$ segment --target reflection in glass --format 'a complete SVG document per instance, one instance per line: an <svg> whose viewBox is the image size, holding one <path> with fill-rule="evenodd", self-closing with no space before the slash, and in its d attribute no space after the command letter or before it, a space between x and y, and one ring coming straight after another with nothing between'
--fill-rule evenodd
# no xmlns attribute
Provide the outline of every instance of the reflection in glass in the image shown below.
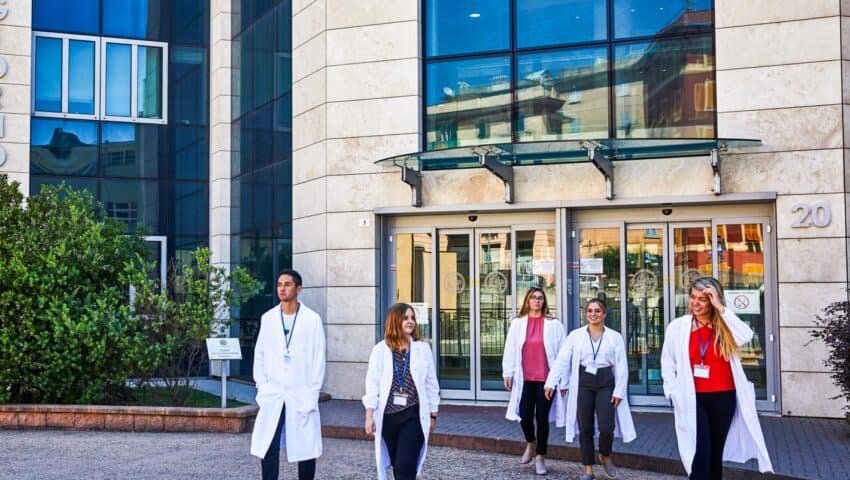
<svg viewBox="0 0 850 480"><path fill-rule="evenodd" d="M101 168L104 176L117 177L141 177L156 178L159 173L159 166L160 158L165 156L164 134L163 127L155 125L129 124L125 123L103 122L102 127L102 142L100 150L101 160Z"/></svg>
<svg viewBox="0 0 850 480"><path fill-rule="evenodd" d="M743 367L748 379L754 383L757 400L767 400L767 378L765 324L765 284L764 251L765 243L762 223L750 224L721 224L717 226L717 247L718 280L724 288L727 307L752 328L754 335L749 343L739 348L739 353Z"/></svg>
<svg viewBox="0 0 850 480"><path fill-rule="evenodd" d="M252 96L249 108L254 108L267 103L273 99L275 75L275 19L274 15L268 15L258 20L252 28L253 42L253 48L251 52L251 68L249 77L243 76L243 81L246 79L252 82Z"/></svg>
<svg viewBox="0 0 850 480"><path fill-rule="evenodd" d="M422 335L428 339L432 337L431 319L433 307L432 301L433 297L432 282L434 277L433 268L433 248L431 235L426 233L404 233L394 235L395 251L395 269L394 273L396 286L394 302L403 302L411 305L416 310L416 318Z"/></svg>
<svg viewBox="0 0 850 480"><path fill-rule="evenodd" d="M439 238L439 297L437 357L437 375L441 389L470 390L470 342L471 338L470 321L471 280L470 275L470 238L468 234L441 234Z"/></svg>
<svg viewBox="0 0 850 480"><path fill-rule="evenodd" d="M643 395L661 393L662 383L660 368L660 359L666 323L663 294L664 283L663 268L663 228L628 228L627 233L626 270L627 314L626 342L629 370L629 393Z"/></svg>
<svg viewBox="0 0 850 480"><path fill-rule="evenodd" d="M461 3L454 0L426 0L425 24L427 29L426 40L426 55L430 57L454 54L492 51L510 49L510 0L465 0Z"/></svg>
<svg viewBox="0 0 850 480"><path fill-rule="evenodd" d="M43 186L64 183L77 190L86 190L96 198L98 189L98 183L97 179L85 177L65 176L59 177L34 174L30 176L30 188L29 195L33 196L38 194Z"/></svg>
<svg viewBox="0 0 850 480"><path fill-rule="evenodd" d="M614 0L615 39L666 34L678 34L704 30L711 27L713 22L712 0Z"/></svg>
<svg viewBox="0 0 850 480"><path fill-rule="evenodd" d="M544 289L551 316L559 316L556 289L555 266L556 259L555 250L555 237L554 230L548 229L546 230L520 231L516 232L516 303L515 307L517 312L521 309L525 294L529 288L534 287Z"/></svg>
<svg viewBox="0 0 850 480"><path fill-rule="evenodd" d="M206 48L173 45L169 50L170 61L169 66L169 89L172 93L169 105L169 122L180 124L207 124L208 108L208 80L206 61Z"/></svg>
<svg viewBox="0 0 850 480"><path fill-rule="evenodd" d="M203 235L207 233L209 217L208 211L209 195L207 184L202 182L176 182L174 190L174 202L173 209L175 221L175 233L179 235Z"/></svg>
<svg viewBox="0 0 850 480"><path fill-rule="evenodd" d="M113 116L130 116L131 110L131 46L124 44L106 43L106 99L106 115Z"/></svg>
<svg viewBox="0 0 850 480"><path fill-rule="evenodd" d="M45 112L61 112L62 106L62 40L57 38L36 37L35 48L35 110Z"/></svg>
<svg viewBox="0 0 850 480"><path fill-rule="evenodd" d="M516 0L516 38L518 48L596 41L607 39L607 0Z"/></svg>
<svg viewBox="0 0 850 480"><path fill-rule="evenodd" d="M291 238L292 206L292 166L290 161L278 162L274 164L275 185L273 192L273 219L276 236L281 237Z"/></svg>
<svg viewBox="0 0 850 480"><path fill-rule="evenodd" d="M673 253L673 278L675 293L674 316L678 317L689 313L689 284L698 277L712 275L711 241L711 226L704 227L690 227L674 228L673 233L674 238Z"/></svg>
<svg viewBox="0 0 850 480"><path fill-rule="evenodd" d="M206 127L194 127L172 126L174 142L174 158L175 178L183 180L201 180L208 179L209 158L207 154L209 145Z"/></svg>
<svg viewBox="0 0 850 480"><path fill-rule="evenodd" d="M100 200L104 206L107 217L114 219L126 224L129 232L134 232L141 225L145 225L153 232L161 231L159 220L160 201L159 194L159 186L156 181L144 180L105 180L100 181L101 191Z"/></svg>
<svg viewBox="0 0 850 480"><path fill-rule="evenodd" d="M426 100L427 146L428 150L511 141L511 70L509 56L492 57L429 63L426 68Z"/></svg>
<svg viewBox="0 0 850 480"><path fill-rule="evenodd" d="M277 43L275 53L277 77L275 83L275 95L276 97L290 91L292 87L291 46L291 33L292 27L291 2L282 2L277 8L276 15L277 19L276 24L276 33Z"/></svg>
<svg viewBox="0 0 850 480"><path fill-rule="evenodd" d="M521 120L517 126L519 141L539 141L587 138L607 138L609 130L608 57L606 46L562 51L530 54L517 57L517 102L518 116Z"/></svg>
<svg viewBox="0 0 850 480"><path fill-rule="evenodd" d="M606 326L614 330L621 331L620 259L620 228L582 228L579 233L578 253L579 257L579 317L581 325L586 325L586 308L588 300L596 298L603 301L607 308Z"/></svg>
<svg viewBox="0 0 850 480"><path fill-rule="evenodd" d="M480 330L479 341L481 390L503 391L502 360L506 336L513 314L514 297L511 285L512 270L511 233L483 233L479 235L479 298Z"/></svg>
<svg viewBox="0 0 850 480"><path fill-rule="evenodd" d="M139 46L137 52L137 100L138 116L142 118L162 118L162 89L163 85L162 70L162 48L156 47Z"/></svg>
<svg viewBox="0 0 850 480"><path fill-rule="evenodd" d="M69 98L68 113L94 114L95 77L95 43L87 41L69 40L69 89L68 94Z"/></svg>
<svg viewBox="0 0 850 480"><path fill-rule="evenodd" d="M239 177L238 183L240 204L234 209L241 233L255 231L265 235L271 235L271 228L273 220L273 212L274 170L270 167Z"/></svg>
<svg viewBox="0 0 850 480"><path fill-rule="evenodd" d="M103 22L103 36L110 36L160 40L162 36L163 25L161 21L164 17L160 11L160 0L102 0Z"/></svg>
<svg viewBox="0 0 850 480"><path fill-rule="evenodd" d="M76 0L72 2L51 0L32 0L32 12L33 30L40 30L79 33L97 35L99 31L99 0ZM22 4L17 8L23 8Z"/></svg>
<svg viewBox="0 0 850 480"><path fill-rule="evenodd" d="M97 162L98 128L97 123L92 121L67 120L40 118L32 118L31 123L31 142L30 159L32 172L60 175L95 175Z"/></svg>
<svg viewBox="0 0 850 480"><path fill-rule="evenodd" d="M715 95L713 42L710 36L659 39L655 41L615 46L615 85L617 138L711 138L715 136Z"/></svg>

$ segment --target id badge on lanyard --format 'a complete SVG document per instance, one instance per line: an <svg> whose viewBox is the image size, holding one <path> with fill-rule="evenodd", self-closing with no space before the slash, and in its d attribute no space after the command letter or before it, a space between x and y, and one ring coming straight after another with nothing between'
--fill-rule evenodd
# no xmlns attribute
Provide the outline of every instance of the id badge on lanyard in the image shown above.
<svg viewBox="0 0 850 480"><path fill-rule="evenodd" d="M393 364L394 375L399 386L399 391L392 394L393 404L397 406L407 406L408 402L408 394L404 393L404 381L406 377L410 359L410 350L407 350L404 359L403 367L400 372L394 359Z"/></svg>
<svg viewBox="0 0 850 480"><path fill-rule="evenodd" d="M298 302L296 310L293 320L291 328L287 330L285 323L282 308L280 313L284 336L285 343L283 355L285 361L292 360L292 354L290 348L290 344L300 309L300 302Z"/></svg>
<svg viewBox="0 0 850 480"><path fill-rule="evenodd" d="M703 343L701 335L699 331L700 327L696 324L697 329L696 331L701 360L699 364L693 366L693 372L694 378L709 379L710 377L710 366L705 364L705 357L709 347L710 347L714 332L711 333L705 343ZM695 318L694 321L696 323Z"/></svg>
<svg viewBox="0 0 850 480"><path fill-rule="evenodd" d="M585 366L585 373L592 375L596 375L598 371L598 367L596 363L596 358L599 353L601 346L602 339L604 335L604 330L600 337L596 348L594 348L594 344L588 326L588 333L591 346L592 356L592 361L590 365Z"/></svg>

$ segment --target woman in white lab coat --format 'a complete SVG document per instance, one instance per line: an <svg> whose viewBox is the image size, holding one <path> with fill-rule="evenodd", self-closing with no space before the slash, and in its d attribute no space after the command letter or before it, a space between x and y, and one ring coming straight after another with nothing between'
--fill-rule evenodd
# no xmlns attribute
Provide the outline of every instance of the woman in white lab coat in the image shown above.
<svg viewBox="0 0 850 480"><path fill-rule="evenodd" d="M557 396L556 389L559 383L568 385L568 390L565 432L567 443L572 442L578 430L582 462L584 469L582 480L594 479L593 468L595 461L594 435L599 434L599 460L609 478L616 478L618 474L612 460L613 437L617 436L630 443L636 436L627 398L628 367L624 341L619 332L608 328L604 324L608 309L602 300L594 298L588 301L586 307L587 325L571 331L550 372L545 385L545 393L547 397Z"/></svg>
<svg viewBox="0 0 850 480"><path fill-rule="evenodd" d="M549 429L549 423L554 421L559 425L563 423L563 399L558 396L552 409L552 398L545 398L543 388L550 366L554 361L565 338L564 328L559 320L550 316L545 292L541 288L531 287L526 294L518 317L512 321L506 338L502 364L505 389L511 392L506 415L507 420L519 421L527 444L519 463L528 464L534 458L536 474L543 475L547 473L544 458L547 453ZM538 427L535 433L535 419Z"/></svg>
<svg viewBox="0 0 850 480"><path fill-rule="evenodd" d="M375 453L379 480L387 480L387 469L392 466L395 480L414 480L421 470L427 451L427 440L430 432L436 425L439 400L439 389L433 357L429 345L422 340L413 308L405 303L398 303L389 308L386 319L384 339L373 348L370 356L365 383L365 394L362 400L365 410L365 432L375 438Z"/></svg>
<svg viewBox="0 0 850 480"><path fill-rule="evenodd" d="M748 343L753 338L753 331L726 307L722 287L715 278L703 277L692 282L689 290L691 314L677 318L666 327L661 363L664 393L673 403L679 454L690 479L722 479L722 461L744 462L756 457L761 472L773 471L756 411L754 386L747 380L737 348Z"/></svg>

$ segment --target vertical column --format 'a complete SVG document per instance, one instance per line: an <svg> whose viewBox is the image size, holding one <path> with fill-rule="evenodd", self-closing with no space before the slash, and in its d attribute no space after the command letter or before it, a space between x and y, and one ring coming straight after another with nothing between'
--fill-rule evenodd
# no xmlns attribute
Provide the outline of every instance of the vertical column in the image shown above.
<svg viewBox="0 0 850 480"><path fill-rule="evenodd" d="M842 44L843 31L838 2L816 1L804 7L793 0L779 0L766 10L763 3L740 0L716 1L717 89L718 130L721 137L760 138L764 145L758 154L731 153L724 161L723 181L730 191L776 191L776 216L778 307L778 371L781 412L787 415L818 416L841 416L841 402L816 402L813 398L829 398L838 392L824 364L825 350L820 342L809 345L814 318L828 303L846 298L847 276L847 238L845 218L845 181L835 173L844 169L843 155L846 144L846 92Z"/></svg>
<svg viewBox="0 0 850 480"><path fill-rule="evenodd" d="M210 237L209 241L213 263L229 269L231 261L231 158L233 145L231 133L231 106L233 101L231 43L231 23L232 11L231 4L239 4L230 0L211 0L210 19L211 23L210 54L210 190Z"/></svg>
<svg viewBox="0 0 850 480"><path fill-rule="evenodd" d="M10 181L17 181L21 183L20 191L26 196L29 192L29 164L31 85L31 48L32 44L31 27L31 1L7 0L0 4L0 174L8 174Z"/></svg>

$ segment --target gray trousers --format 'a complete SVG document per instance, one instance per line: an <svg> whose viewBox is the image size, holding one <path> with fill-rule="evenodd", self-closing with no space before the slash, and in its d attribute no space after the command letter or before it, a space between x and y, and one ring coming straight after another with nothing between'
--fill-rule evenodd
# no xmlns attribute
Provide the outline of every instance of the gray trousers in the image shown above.
<svg viewBox="0 0 850 480"><path fill-rule="evenodd" d="M602 456L611 456L615 424L615 410L611 400L615 384L615 379L611 367L599 368L596 375L587 374L583 366L579 368L579 382L577 402L577 414L579 426L579 439L581 455L583 465L594 465L594 443L595 427L598 423L599 433L599 451Z"/></svg>

